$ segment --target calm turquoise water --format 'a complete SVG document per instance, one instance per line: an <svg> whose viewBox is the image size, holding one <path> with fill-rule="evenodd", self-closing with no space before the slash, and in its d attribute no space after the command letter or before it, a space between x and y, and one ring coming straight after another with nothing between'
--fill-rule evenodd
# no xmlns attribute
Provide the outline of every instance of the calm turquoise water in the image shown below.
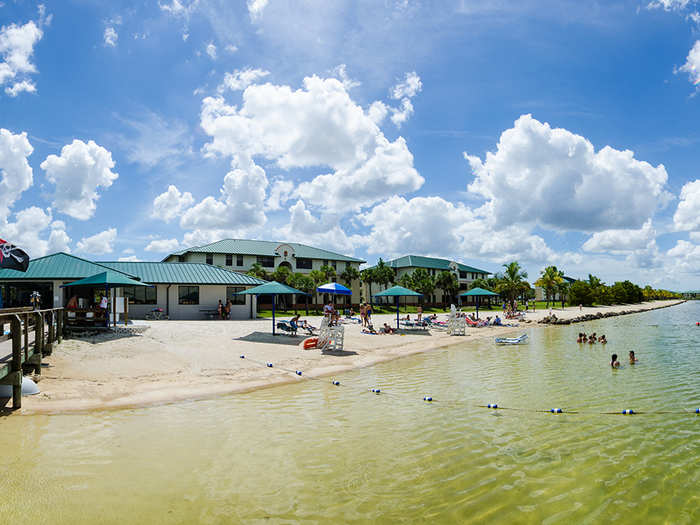
<svg viewBox="0 0 700 525"><path fill-rule="evenodd" d="M325 379L214 400L132 410L60 416L33 416L0 418L0 521L31 523L386 523L419 522L448 523L700 523L700 417L689 413L700 406L699 303L689 303L673 308L568 327L531 330L528 346L503 347L466 340L461 345L342 375L340 388ZM577 408L586 413L557 415L523 410L491 410L477 407L490 402L519 409ZM611 342L606 347L575 344L577 331L605 333ZM628 416L599 414L625 408L674 413ZM615 371L608 366L611 352L620 354L623 368ZM632 348L641 361L632 367L624 359ZM381 387L381 396L366 392L371 387ZM428 394L437 400L430 405L421 399Z"/></svg>

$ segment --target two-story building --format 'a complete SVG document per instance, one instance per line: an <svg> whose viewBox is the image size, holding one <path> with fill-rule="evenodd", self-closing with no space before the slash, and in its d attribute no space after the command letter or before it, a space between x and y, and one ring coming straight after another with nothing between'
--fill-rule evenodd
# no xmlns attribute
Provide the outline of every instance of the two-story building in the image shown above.
<svg viewBox="0 0 700 525"><path fill-rule="evenodd" d="M307 274L324 266L329 266L335 270L337 276L331 281L338 281L352 289L351 301L357 304L360 300L360 283L357 279L350 285L341 278L341 274L349 267L359 270L359 266L366 261L326 250L292 242L280 242L239 239L225 239L210 244L185 249L171 254L164 258L162 262L181 263L203 263L241 272L247 272L256 262L268 273L273 273L277 268L285 266L292 272Z"/></svg>
<svg viewBox="0 0 700 525"><path fill-rule="evenodd" d="M394 270L395 282L399 280L403 275L409 275L419 268L426 270L431 276L436 277L440 272L445 271L453 273L457 279L460 293L469 289L472 282L478 279L487 279L491 272L469 266L456 261L445 259L412 255L407 255L384 263ZM443 297L443 290L436 289L431 295L423 298L424 303L440 303L454 301L453 297ZM376 294L387 287L372 283L372 294ZM369 297L369 287L364 284L363 297ZM415 298L407 298L408 302L418 302Z"/></svg>

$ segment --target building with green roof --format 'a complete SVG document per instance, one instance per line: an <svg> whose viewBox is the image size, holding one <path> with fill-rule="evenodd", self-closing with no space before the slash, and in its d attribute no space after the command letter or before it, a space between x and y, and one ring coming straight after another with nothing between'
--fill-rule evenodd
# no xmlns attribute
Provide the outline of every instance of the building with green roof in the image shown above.
<svg viewBox="0 0 700 525"><path fill-rule="evenodd" d="M453 273L457 279L460 291L467 291L476 279L486 279L492 273L453 260L415 255L406 255L386 262L386 265L394 269L396 283L403 275L410 275L419 268L426 270L431 276L436 277L440 272L445 271ZM454 300L450 297L443 297L443 290L436 289L433 294L424 298L425 302L435 304ZM373 295L385 288L373 283L372 289ZM368 285L364 285L363 295L369 297Z"/></svg>
<svg viewBox="0 0 700 525"><path fill-rule="evenodd" d="M231 319L254 318L256 310L256 298L251 296L235 295L239 292L266 282L243 273L202 263L132 262L94 262L64 253L58 253L31 260L27 272L5 269L0 269L0 291L4 307L28 306L31 293L37 290L41 295L43 308L65 306L72 295L77 294L80 304L88 308L104 290L81 287L77 291L62 285L108 271L113 271L127 278L143 282L152 286L131 286L115 287L115 296L128 298L130 318L141 318L155 308L161 308L173 319L200 319L210 317L217 308L219 299L225 303L228 298L232 300Z"/></svg>
<svg viewBox="0 0 700 525"><path fill-rule="evenodd" d="M247 272L257 262L265 271L272 273L280 267L286 267L292 272L307 274L324 266L332 267L336 271L337 278L349 267L358 270L364 260L299 243L240 239L225 239L205 245L187 248L170 254L164 258L162 262L175 263L200 263L243 272ZM357 280L350 287L353 292L351 302L360 302L360 284Z"/></svg>

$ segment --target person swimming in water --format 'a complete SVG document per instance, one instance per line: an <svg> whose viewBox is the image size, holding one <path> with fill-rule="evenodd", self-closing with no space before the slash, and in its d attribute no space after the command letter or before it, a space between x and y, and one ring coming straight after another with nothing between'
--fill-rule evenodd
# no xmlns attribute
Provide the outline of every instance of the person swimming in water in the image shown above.
<svg viewBox="0 0 700 525"><path fill-rule="evenodd" d="M618 368L620 367L620 363L619 363L617 354L612 354L611 358L611 362L610 364L612 368Z"/></svg>
<svg viewBox="0 0 700 525"><path fill-rule="evenodd" d="M598 340L601 344L606 344L607 342L606 336L604 334L600 336Z"/></svg>
<svg viewBox="0 0 700 525"><path fill-rule="evenodd" d="M633 351L629 351L629 361L632 365L639 361L635 356L635 352Z"/></svg>
<svg viewBox="0 0 700 525"><path fill-rule="evenodd" d="M580 333L578 333L578 337L576 341L577 343L581 343L583 342L583 338L584 334Z"/></svg>

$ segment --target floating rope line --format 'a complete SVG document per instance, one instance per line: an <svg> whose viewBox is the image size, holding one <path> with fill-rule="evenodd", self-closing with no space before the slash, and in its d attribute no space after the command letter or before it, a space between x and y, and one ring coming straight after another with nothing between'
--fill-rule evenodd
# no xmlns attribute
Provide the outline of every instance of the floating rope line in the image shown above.
<svg viewBox="0 0 700 525"><path fill-rule="evenodd" d="M507 410L515 412L543 413L560 414L595 415L662 415L667 414L700 415L700 408L691 409L691 411L683 410L675 411L671 410L657 411L639 411L632 409L625 409L607 412L589 411L584 408L579 407L540 409L534 409L518 407L504 407L494 403L490 403L485 405L476 405L477 407L495 410ZM292 374L304 380L325 381L323 378L304 375L302 370L294 370L282 367L275 367L273 362L265 362L254 359L241 354L240 358L267 368L274 368ZM378 387L371 387L361 391L392 397L398 399L404 397L392 392L385 391ZM439 402L440 406L464 406L464 403L456 401ZM439 401L430 395L424 395L422 399L426 404L433 404ZM341 386L341 381L333 379L329 382L335 386ZM343 387L352 388L346 385L342 385Z"/></svg>

